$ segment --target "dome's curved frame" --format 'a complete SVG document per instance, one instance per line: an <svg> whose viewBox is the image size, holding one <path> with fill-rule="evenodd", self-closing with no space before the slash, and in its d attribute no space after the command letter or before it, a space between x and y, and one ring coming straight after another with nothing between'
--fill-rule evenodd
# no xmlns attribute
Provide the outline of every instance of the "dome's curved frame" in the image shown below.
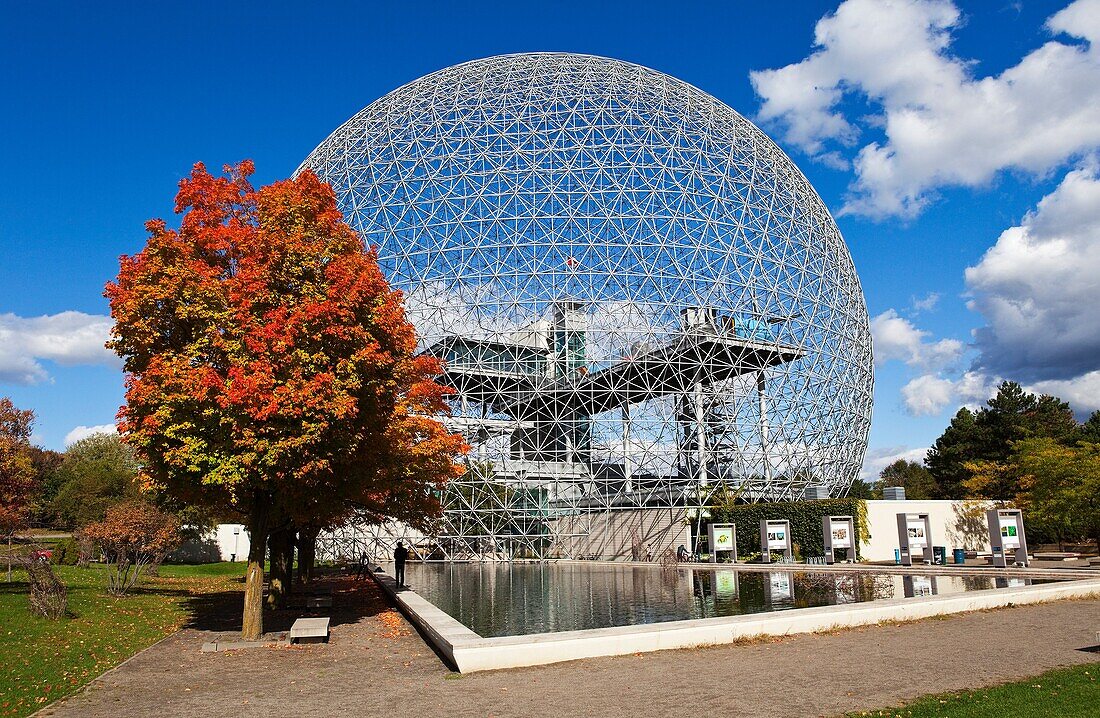
<svg viewBox="0 0 1100 718"><path fill-rule="evenodd" d="M801 172L763 132L717 99L679 80L637 65L582 54L534 53L487 58L444 69L396 89L356 114L314 150L303 164L333 185L346 218L377 251L392 285L407 292L407 308L426 350L446 360L442 381L457 389L451 426L466 433L474 447L469 472L444 495L444 519L435 538L448 555L601 555L591 544L624 510L668 509L671 526L712 501L717 487L751 500L801 499L812 485L843 496L861 467L871 418L873 371L866 305L850 255L828 210Z"/></svg>

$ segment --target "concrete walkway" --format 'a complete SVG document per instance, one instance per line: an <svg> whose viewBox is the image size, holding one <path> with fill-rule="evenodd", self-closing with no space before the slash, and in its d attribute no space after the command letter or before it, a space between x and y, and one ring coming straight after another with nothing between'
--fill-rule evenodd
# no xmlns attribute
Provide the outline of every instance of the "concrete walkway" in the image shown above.
<svg viewBox="0 0 1100 718"><path fill-rule="evenodd" d="M337 586L331 644L203 654L200 649L209 632L186 629L94 682L88 691L41 711L40 716L120 718L126 716L344 716L624 716L724 714L742 716L825 716L889 706L925 693L970 688L1026 677L1059 666L1100 661L1100 654L1078 650L1093 645L1100 626L1100 600L1073 600L968 614L901 625L877 626L825 635L806 635L742 645L652 653L461 676L448 671L398 613L383 604L372 581Z"/></svg>

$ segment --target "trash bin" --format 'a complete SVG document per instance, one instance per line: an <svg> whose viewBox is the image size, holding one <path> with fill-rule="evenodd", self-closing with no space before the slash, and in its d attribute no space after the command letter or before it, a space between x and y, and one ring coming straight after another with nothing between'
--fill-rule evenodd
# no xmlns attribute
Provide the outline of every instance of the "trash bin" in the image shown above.
<svg viewBox="0 0 1100 718"><path fill-rule="evenodd" d="M900 566L901 562L900 549L894 549L895 559L895 564Z"/></svg>
<svg viewBox="0 0 1100 718"><path fill-rule="evenodd" d="M953 555L954 563L960 565L965 564L966 553L965 549L957 548L953 550Z"/></svg>
<svg viewBox="0 0 1100 718"><path fill-rule="evenodd" d="M938 565L942 565L946 564L946 547L942 546L933 546L933 552L934 564Z"/></svg>

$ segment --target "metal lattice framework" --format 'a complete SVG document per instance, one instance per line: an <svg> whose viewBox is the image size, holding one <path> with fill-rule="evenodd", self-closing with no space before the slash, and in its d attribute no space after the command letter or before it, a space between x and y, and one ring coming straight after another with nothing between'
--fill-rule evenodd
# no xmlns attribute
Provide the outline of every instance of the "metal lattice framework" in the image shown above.
<svg viewBox="0 0 1100 718"><path fill-rule="evenodd" d="M473 447L468 474L448 489L436 542L446 556L584 554L577 542L618 509L696 509L721 486L749 500L801 498L810 486L825 487L831 495L844 495L863 461L871 414L873 370L866 306L850 255L825 205L790 159L758 128L720 101L677 79L643 67L589 55L536 53L488 58L441 70L389 93L340 126L302 163L334 187L347 220L374 247L392 284L406 292L407 311L419 331L421 349L444 360L442 382L456 389L450 426L465 433Z"/></svg>

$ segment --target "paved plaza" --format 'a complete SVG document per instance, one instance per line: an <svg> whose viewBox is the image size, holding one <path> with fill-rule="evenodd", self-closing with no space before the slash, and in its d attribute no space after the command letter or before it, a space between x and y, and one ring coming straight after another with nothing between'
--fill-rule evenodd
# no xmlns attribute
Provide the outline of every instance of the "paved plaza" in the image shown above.
<svg viewBox="0 0 1100 718"><path fill-rule="evenodd" d="M400 716L590 716L699 715L721 706L725 714L743 716L827 716L888 706L926 693L972 688L1038 674L1054 667L1100 661L1099 653L1080 650L1094 644L1100 621L1100 599L1064 601L926 620L915 624L889 625L733 645L586 660L540 667L463 675L450 672L405 620L384 602L373 582L336 579L331 643L203 654L200 646L231 624L239 608L239 594L225 595L197 606L195 623L92 683L87 690L39 713L43 716L85 718L160 715L308 716L371 715ZM295 614L288 613L268 623L273 630L286 627Z"/></svg>

